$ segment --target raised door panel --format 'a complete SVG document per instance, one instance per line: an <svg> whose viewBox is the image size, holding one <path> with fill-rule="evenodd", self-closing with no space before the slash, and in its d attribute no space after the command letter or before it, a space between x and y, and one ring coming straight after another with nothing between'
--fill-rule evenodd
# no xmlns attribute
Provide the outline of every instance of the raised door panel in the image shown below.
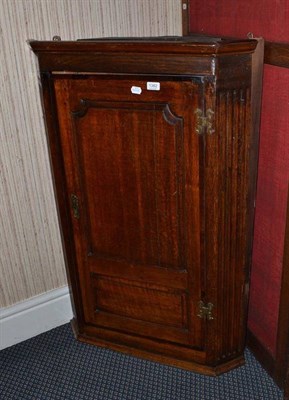
<svg viewBox="0 0 289 400"><path fill-rule="evenodd" d="M80 165L83 166L81 179L83 190L86 195L87 212L90 218L87 228L87 252L92 255L114 258L138 264L148 264L180 269L184 266L182 247L183 227L181 211L179 205L183 203L182 199L183 193L182 149L182 118L172 117L167 104L108 102L98 102L86 101L87 111L73 113L73 122L77 137L80 160ZM177 170L177 163L182 167ZM153 125L154 131L150 132Z"/></svg>
<svg viewBox="0 0 289 400"><path fill-rule="evenodd" d="M199 85L191 81L166 80L160 82L160 91L146 91L146 80L111 79L95 77L84 79L55 77L55 88L67 182L70 193L77 196L79 204L79 218L71 211L86 323L126 333L160 339L196 348L202 348L204 339L201 321L197 316L201 290L200 240L201 236L198 138L193 132L193 108L198 100ZM141 94L131 93L132 86L141 88Z"/></svg>

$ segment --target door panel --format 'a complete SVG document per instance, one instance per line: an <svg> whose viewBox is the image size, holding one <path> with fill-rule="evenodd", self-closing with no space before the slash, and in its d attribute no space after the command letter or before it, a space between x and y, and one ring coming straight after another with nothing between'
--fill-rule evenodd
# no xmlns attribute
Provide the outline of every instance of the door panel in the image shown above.
<svg viewBox="0 0 289 400"><path fill-rule="evenodd" d="M111 328L124 332L160 339L198 348L203 344L202 324L197 316L197 304L201 297L199 161L198 156L198 138L193 132L193 107L198 101L198 85L190 81L162 80L160 92L145 91L145 80L107 79L103 80L98 77L91 77L86 80L55 78L55 89L59 115L61 138L65 160L67 185L72 193L77 193L80 205L80 219L73 218L74 238L76 244L78 267L81 278L85 317L88 323ZM133 95L129 89L133 86L143 87L141 96Z"/></svg>
<svg viewBox="0 0 289 400"><path fill-rule="evenodd" d="M77 117L74 123L78 149L82 165L81 180L87 197L86 202L90 225L87 233L89 246L88 251L91 255L123 259L136 264L149 264L174 268L184 268L182 257L183 231L182 214L178 203L182 204L183 190L182 150L180 144L182 140L182 119L173 117L166 104L142 103L109 103L87 102L89 108L85 115L74 113ZM166 168L169 162L171 168ZM180 166L177 170L177 162Z"/></svg>

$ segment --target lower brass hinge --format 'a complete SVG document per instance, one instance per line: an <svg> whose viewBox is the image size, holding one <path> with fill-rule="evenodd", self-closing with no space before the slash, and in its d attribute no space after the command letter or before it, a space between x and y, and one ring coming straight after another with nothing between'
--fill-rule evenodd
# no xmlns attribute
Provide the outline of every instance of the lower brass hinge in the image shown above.
<svg viewBox="0 0 289 400"><path fill-rule="evenodd" d="M208 303L206 304L202 301L200 301L199 304L199 311L197 315L200 318L208 320L213 320L214 318L212 314L212 310L214 306L212 303Z"/></svg>

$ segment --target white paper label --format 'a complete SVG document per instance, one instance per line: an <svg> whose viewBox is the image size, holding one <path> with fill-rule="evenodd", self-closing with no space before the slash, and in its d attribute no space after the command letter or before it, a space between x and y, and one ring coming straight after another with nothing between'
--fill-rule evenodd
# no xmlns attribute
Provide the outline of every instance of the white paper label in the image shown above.
<svg viewBox="0 0 289 400"><path fill-rule="evenodd" d="M131 88L131 92L132 94L136 94L140 95L142 92L142 91L141 87L136 86L132 86Z"/></svg>
<svg viewBox="0 0 289 400"><path fill-rule="evenodd" d="M160 82L147 82L147 90L155 91L159 91L160 89Z"/></svg>

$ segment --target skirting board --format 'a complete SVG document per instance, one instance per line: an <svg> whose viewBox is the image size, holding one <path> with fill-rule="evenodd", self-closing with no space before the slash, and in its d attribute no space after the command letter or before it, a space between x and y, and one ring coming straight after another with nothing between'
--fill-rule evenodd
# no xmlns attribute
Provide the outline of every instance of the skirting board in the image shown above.
<svg viewBox="0 0 289 400"><path fill-rule="evenodd" d="M0 309L0 350L11 346L59 326L69 322L73 316L68 287L66 286L45 293L8 307Z"/></svg>

